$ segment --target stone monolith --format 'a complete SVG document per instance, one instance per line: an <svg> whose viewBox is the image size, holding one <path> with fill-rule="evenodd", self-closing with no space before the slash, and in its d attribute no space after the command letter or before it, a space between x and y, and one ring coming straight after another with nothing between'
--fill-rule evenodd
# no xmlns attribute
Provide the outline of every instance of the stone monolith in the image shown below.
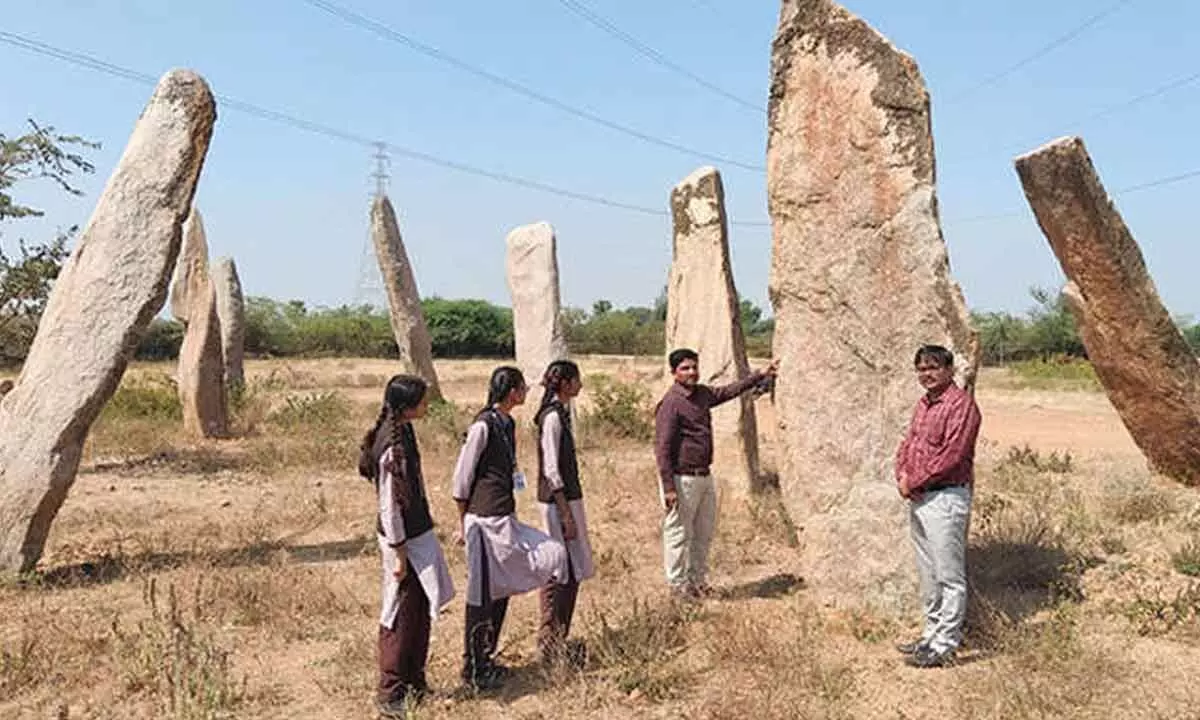
<svg viewBox="0 0 1200 720"><path fill-rule="evenodd" d="M665 331L667 353L682 346L696 350L700 356L701 383L712 385L722 385L744 378L750 373L740 318L740 302L733 278L729 248L723 185L719 172L710 166L695 171L674 188L671 194L673 225L673 256L668 283L667 317ZM714 441L733 440L734 452L716 452L712 471L725 486L744 496L758 489L759 465L757 426L753 395L748 394L712 410Z"/></svg>
<svg viewBox="0 0 1200 720"><path fill-rule="evenodd" d="M1136 241L1104 189L1081 139L1064 137L1017 159L1016 167L1028 201L1069 282L1064 293L1096 373L1128 431L1156 471L1188 485L1200 485L1200 364L1161 301Z"/></svg>
<svg viewBox="0 0 1200 720"><path fill-rule="evenodd" d="M244 364L245 310L244 295L235 263L232 258L222 257L215 262L212 268L212 281L215 287L217 312L220 329L225 384L230 388L243 386L245 382Z"/></svg>
<svg viewBox="0 0 1200 720"><path fill-rule="evenodd" d="M128 144L76 246L56 282L15 388L0 403L0 572L30 571L40 558L51 524L74 482L88 429L117 387L143 332L166 301L167 285L179 251L182 223L187 215L209 143L216 114L214 100L205 81L193 72L176 70L163 77L139 119Z"/></svg>
<svg viewBox="0 0 1200 720"><path fill-rule="evenodd" d="M773 47L768 127L768 202L774 228L770 291L776 317L774 356L782 359L776 397L783 457L781 493L795 523L802 527L806 568L834 601L866 602L894 612L914 606L916 579L908 538L907 507L894 488L894 455L920 391L912 370L915 351L925 343L943 344L956 353L962 383L973 384L979 347L960 289L952 279L937 212L929 96L916 63L866 23L830 0L784 0Z"/></svg>
<svg viewBox="0 0 1200 720"><path fill-rule="evenodd" d="M225 378L221 328L217 307L217 293L209 267L208 248L202 218L194 207L184 226L184 237L172 286L171 305L174 316L186 325L179 354L177 380L185 432L196 437L216 438L228 435L228 394Z"/></svg>
<svg viewBox="0 0 1200 720"><path fill-rule="evenodd" d="M507 237L507 277L512 299L516 360L531 387L535 387L549 363L567 357L567 347L561 319L561 306L555 232L546 221L515 228Z"/></svg>
<svg viewBox="0 0 1200 720"><path fill-rule="evenodd" d="M413 269L404 245L393 206L388 198L381 194L373 202L371 214L371 234L389 304L391 325L399 351L399 356L404 372L417 375L428 383L431 399L441 399L441 392L433 360L431 339L422 307Z"/></svg>

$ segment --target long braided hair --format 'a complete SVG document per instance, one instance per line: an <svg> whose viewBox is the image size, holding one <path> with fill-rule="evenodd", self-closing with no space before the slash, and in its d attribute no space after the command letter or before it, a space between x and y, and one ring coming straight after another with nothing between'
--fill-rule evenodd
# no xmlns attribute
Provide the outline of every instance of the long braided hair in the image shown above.
<svg viewBox="0 0 1200 720"><path fill-rule="evenodd" d="M389 380L385 390L383 402L378 416L373 427L365 433L360 444L360 454L358 466L359 474L377 484L379 479L379 459L388 447L402 448L407 423L403 416L405 411L419 406L427 391L428 385L422 378L409 375L396 375ZM389 442L381 450L376 448L379 434L385 423L388 424ZM393 463L397 451L393 449ZM392 471L395 467L388 467L388 472Z"/></svg>
<svg viewBox="0 0 1200 720"><path fill-rule="evenodd" d="M489 381L489 389L486 403L480 414L485 413L506 398L514 390L525 384L524 376L518 368L510 366L499 366L493 372Z"/></svg>
<svg viewBox="0 0 1200 720"><path fill-rule="evenodd" d="M576 379L581 375L578 365L572 361L563 359L552 362L547 368L543 375L541 383L545 389L539 408L535 416L535 422L539 430L545 417L557 400L561 388L567 383Z"/></svg>

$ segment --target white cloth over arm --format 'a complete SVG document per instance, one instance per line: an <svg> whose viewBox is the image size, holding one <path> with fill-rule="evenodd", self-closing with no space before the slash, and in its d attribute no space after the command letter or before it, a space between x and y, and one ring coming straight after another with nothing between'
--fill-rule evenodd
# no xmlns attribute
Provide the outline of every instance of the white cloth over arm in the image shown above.
<svg viewBox="0 0 1200 720"><path fill-rule="evenodd" d="M543 462L542 471L546 477L549 488L554 491L563 489L564 483L559 468L559 449L562 431L562 423L558 412L548 412L542 422L542 430L540 439Z"/></svg>
<svg viewBox="0 0 1200 720"><path fill-rule="evenodd" d="M441 547L432 529L412 538L408 537L403 520L402 509L396 501L395 484L404 480L386 468L403 466L399 463L391 463L395 448L389 448L381 458L378 478L379 521L378 543L382 561L380 626L393 628L399 611L399 580L393 575L399 561L398 548L403 543L409 564L429 601L429 616L436 619L438 613L456 594Z"/></svg>
<svg viewBox="0 0 1200 720"><path fill-rule="evenodd" d="M402 508L396 500L396 491L397 477L386 469L393 465L393 459L396 453L393 445L385 451L379 461L377 491L378 498L379 530L383 540L389 545L394 547L404 543L407 538L403 518Z"/></svg>
<svg viewBox="0 0 1200 720"><path fill-rule="evenodd" d="M469 500L475 473L478 462L488 442L488 426L483 420L475 422L469 427L466 440L457 461L453 477L452 497L456 500Z"/></svg>

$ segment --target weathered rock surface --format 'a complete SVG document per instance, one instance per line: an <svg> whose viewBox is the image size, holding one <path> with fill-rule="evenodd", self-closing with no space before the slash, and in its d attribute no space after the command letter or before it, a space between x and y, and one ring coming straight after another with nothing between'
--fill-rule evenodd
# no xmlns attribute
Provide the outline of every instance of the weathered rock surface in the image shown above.
<svg viewBox="0 0 1200 720"><path fill-rule="evenodd" d="M727 222L721 176L715 168L705 167L694 172L673 189L671 196L673 223L673 257L668 284L667 320L665 329L667 352L680 347L690 347L700 354L701 382L710 385L726 384L745 377L750 373L740 318L739 298L734 283L729 253ZM759 489L759 460L757 426L753 397L748 394L713 410L714 440L732 438L737 453L718 452L714 458L714 472L724 485L743 495Z"/></svg>
<svg viewBox="0 0 1200 720"><path fill-rule="evenodd" d="M186 326L179 354L177 380L185 432L197 437L222 437L228 435L228 400L224 369L221 327L217 309L217 293L209 270L208 249L202 219L194 207L184 226L184 239L172 285L172 311Z"/></svg>
<svg viewBox="0 0 1200 720"><path fill-rule="evenodd" d="M414 374L428 382L431 399L441 399L441 393L432 355L431 337L426 323L412 266L406 253L393 206L386 196L380 195L373 203L371 215L371 235L389 302L391 325L399 350L399 357L405 373Z"/></svg>
<svg viewBox="0 0 1200 720"><path fill-rule="evenodd" d="M217 312L220 329L225 384L230 388L243 386L245 382L244 367L244 342L245 330L244 295L235 263L232 258L223 257L218 259L212 269L212 279L216 293Z"/></svg>
<svg viewBox="0 0 1200 720"><path fill-rule="evenodd" d="M29 571L39 560L50 526L74 481L86 435L93 421L116 389L143 332L166 300L167 286L180 247L181 227L189 209L215 122L215 104L205 81L189 71L171 71L160 81L74 250L57 280L17 385L0 403L0 572Z"/></svg>
<svg viewBox="0 0 1200 720"><path fill-rule="evenodd" d="M507 275L513 307L516 361L531 386L535 386L550 362L567 357L567 346L561 320L561 305L555 234L551 224L542 222L516 228L507 237Z"/></svg>
<svg viewBox="0 0 1200 720"><path fill-rule="evenodd" d="M192 208L185 222L183 230L183 239L179 254L179 259L172 276L169 299L171 312L175 319L185 324L189 321L189 310L196 297L204 292L209 280L209 253L202 215L198 208Z"/></svg>
<svg viewBox="0 0 1200 720"><path fill-rule="evenodd" d="M1095 371L1128 431L1155 470L1187 485L1200 485L1200 365L1160 299L1137 243L1104 189L1080 138L1063 138L1017 159L1016 167L1027 198L1069 281L1064 297L1075 318Z"/></svg>
<svg viewBox="0 0 1200 720"><path fill-rule="evenodd" d="M12 390L14 386L14 382L10 379L6 379L0 382L0 398L3 398L6 394Z"/></svg>
<svg viewBox="0 0 1200 720"><path fill-rule="evenodd" d="M806 566L835 601L870 602L895 611L914 605L916 581L906 522L907 507L894 489L894 455L920 391L912 371L913 354L921 344L940 343L954 351L966 382L973 383L979 348L961 292L951 278L947 251L938 222L929 96L915 62L866 23L830 0L784 0L773 48L767 161L769 207L773 222L773 254L770 289L776 316L774 355L782 359L776 397L784 459L781 475L782 495L795 523L802 527Z"/></svg>

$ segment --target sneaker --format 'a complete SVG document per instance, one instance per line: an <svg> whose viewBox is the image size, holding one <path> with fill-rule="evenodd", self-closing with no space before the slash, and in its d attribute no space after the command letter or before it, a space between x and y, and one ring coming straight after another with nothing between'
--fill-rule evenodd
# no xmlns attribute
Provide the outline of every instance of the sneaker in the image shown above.
<svg viewBox="0 0 1200 720"><path fill-rule="evenodd" d="M950 666L955 664L955 650L951 648L941 652L935 651L925 645L919 648L911 655L905 658L905 663L913 667L922 668L938 668Z"/></svg>
<svg viewBox="0 0 1200 720"><path fill-rule="evenodd" d="M897 643L894 648L900 653L904 655L912 655L920 649L927 647L927 641L922 638L914 641L903 643Z"/></svg>

